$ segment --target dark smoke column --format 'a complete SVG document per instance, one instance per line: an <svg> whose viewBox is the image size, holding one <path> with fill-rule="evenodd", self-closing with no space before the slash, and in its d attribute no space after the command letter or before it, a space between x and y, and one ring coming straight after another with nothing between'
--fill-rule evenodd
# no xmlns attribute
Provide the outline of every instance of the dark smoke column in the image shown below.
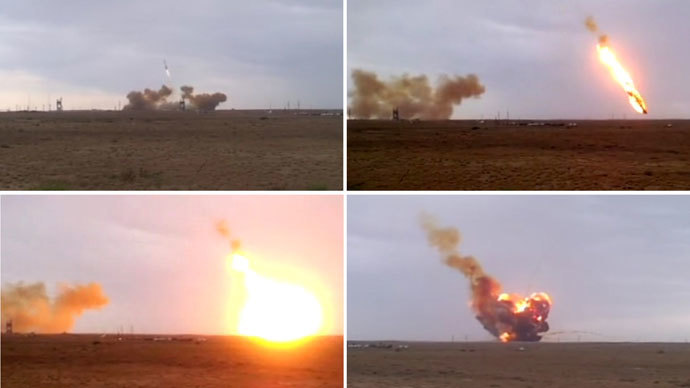
<svg viewBox="0 0 690 388"><path fill-rule="evenodd" d="M410 119L437 120L449 119L453 112L453 106L461 104L462 100L471 97L478 98L485 92L485 88L479 81L477 75L471 74L464 77L441 75L435 88L431 86L426 75L412 76L405 74L399 77L394 77L388 81L381 81L375 73L357 69L352 72L355 89L351 92L350 112L354 118L373 118L377 119L390 118L393 110L398 109L401 118Z"/></svg>
<svg viewBox="0 0 690 388"><path fill-rule="evenodd" d="M446 265L460 271L469 280L472 294L471 306L475 313L476 317L486 330L503 342L514 341L541 341L541 334L549 330L547 319L552 303L547 293L535 293L526 298L513 294L502 293L500 282L486 273L477 259L472 256L462 256L458 250L461 240L460 232L456 228L448 227L444 228L439 227L435 219L425 214L421 218L421 226L426 231L429 244L440 252Z"/></svg>

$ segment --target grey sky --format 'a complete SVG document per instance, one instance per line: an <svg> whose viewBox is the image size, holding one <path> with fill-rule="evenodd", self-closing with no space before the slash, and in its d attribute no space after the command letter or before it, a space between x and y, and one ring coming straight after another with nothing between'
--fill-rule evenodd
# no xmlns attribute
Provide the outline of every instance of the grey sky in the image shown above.
<svg viewBox="0 0 690 388"><path fill-rule="evenodd" d="M311 279L321 292L318 296L324 303L328 334L343 334L343 229L342 196L50 196L2 196L1 283L44 282L51 295L59 283L100 283L111 302L100 311L87 311L76 323L75 332L112 332L122 325L128 330L130 323L138 333L180 333L227 334L234 318L229 316L234 276L226 268L226 255L231 251L228 242L215 229L216 222L225 218L233 237L242 241L242 253L251 260L255 269L263 269L262 275L290 282L293 278Z"/></svg>
<svg viewBox="0 0 690 388"><path fill-rule="evenodd" d="M470 296L468 283L461 273L444 265L439 254L427 244L425 235L418 224L418 216L422 210L436 216L442 226L457 226L463 238L459 251L476 257L488 273L503 283L504 291L522 293L545 291L552 296L554 303L549 319L552 332L566 332L559 339L602 341L684 341L690 338L690 309L687 302L690 296L690 198L680 196L352 196L348 197L348 339L450 340L453 334L457 340L487 340L491 338L474 317L468 305ZM572 331L589 332L596 334L579 334Z"/></svg>
<svg viewBox="0 0 690 388"><path fill-rule="evenodd" d="M28 99L40 109L59 96L65 97L65 108L111 108L120 101L124 104L129 90L160 87L165 80L163 60L167 59L175 88L190 83L199 91L227 93L229 100L221 108L246 108L283 107L289 99L294 106L299 99L303 107L339 108L342 104L342 0L270 0L248 1L199 0L193 1L167 0L125 0L113 2L79 0L49 1L3 0L0 12L0 109L14 108L18 104L25 107Z"/></svg>
<svg viewBox="0 0 690 388"><path fill-rule="evenodd" d="M595 36L584 28L585 17L594 16L602 30L610 36L612 47L633 77L637 87L647 101L650 113L646 118L690 118L690 80L687 69L690 58L687 41L690 31L690 2L683 0L609 0L605 1L501 0L485 1L463 0L378 0L349 0L348 5L348 71L359 68L375 71L384 78L404 73L429 75L433 81L441 73L458 74L477 73L487 92L479 99L465 100L455 111L454 118L493 118L500 109L502 118L509 109L511 118L607 118L614 117L641 118L629 105L625 94L597 58Z"/></svg>

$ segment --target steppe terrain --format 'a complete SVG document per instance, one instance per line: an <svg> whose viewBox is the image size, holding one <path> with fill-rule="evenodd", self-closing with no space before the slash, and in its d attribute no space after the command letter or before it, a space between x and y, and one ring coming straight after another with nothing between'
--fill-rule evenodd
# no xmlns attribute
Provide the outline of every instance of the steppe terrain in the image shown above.
<svg viewBox="0 0 690 388"><path fill-rule="evenodd" d="M343 387L343 337L318 337L295 348L273 349L241 337L209 336L165 336L127 335L122 337L93 335L2 335L1 383L3 388L22 387L191 387L238 387L261 388L286 387Z"/></svg>
<svg viewBox="0 0 690 388"><path fill-rule="evenodd" d="M395 350L399 344L393 343L393 348L348 348L348 388L400 387L431 388L439 387L555 387L690 387L690 344L684 343L501 343L415 343L407 343L408 348Z"/></svg>
<svg viewBox="0 0 690 388"><path fill-rule="evenodd" d="M335 111L251 111L232 110L198 114L193 112L125 111L0 112L0 190L22 190L338 190L342 188L342 117Z"/></svg>
<svg viewBox="0 0 690 388"><path fill-rule="evenodd" d="M517 121L471 120L423 121L348 120L348 189L353 190L690 190L690 120L619 120L579 121L563 120ZM578 125L569 127L570 122Z"/></svg>

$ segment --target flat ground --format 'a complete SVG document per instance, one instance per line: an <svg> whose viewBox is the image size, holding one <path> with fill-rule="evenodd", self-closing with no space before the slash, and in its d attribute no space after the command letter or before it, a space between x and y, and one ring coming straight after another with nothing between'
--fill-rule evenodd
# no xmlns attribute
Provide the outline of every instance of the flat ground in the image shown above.
<svg viewBox="0 0 690 388"><path fill-rule="evenodd" d="M349 120L348 125L348 188L353 190L690 190L690 120L630 120L576 121L578 127L556 126L527 126L527 121L508 123L495 123L492 119L482 123L475 120L455 121L427 121L415 122L401 121ZM564 124L568 121L553 121L549 124Z"/></svg>
<svg viewBox="0 0 690 388"><path fill-rule="evenodd" d="M621 387L690 387L690 344L578 343L410 343L409 348L398 352L390 349L348 349L348 387L357 388L384 387L409 388L456 387Z"/></svg>
<svg viewBox="0 0 690 388"><path fill-rule="evenodd" d="M204 114L185 112L66 111L60 112L0 113L0 189L48 190L342 190L342 116L321 116L322 111L305 111L299 116L293 112L275 111L270 115L265 111L220 111Z"/></svg>
<svg viewBox="0 0 690 388"><path fill-rule="evenodd" d="M320 337L298 348L278 350L264 347L242 338L217 336L205 337L206 342L184 341L152 341L150 336L127 336L120 342L115 336L102 338L96 335L40 335L36 336L2 335L1 383L3 388L20 387L176 387L240 387L261 388L284 387L342 387L343 377L343 337Z"/></svg>

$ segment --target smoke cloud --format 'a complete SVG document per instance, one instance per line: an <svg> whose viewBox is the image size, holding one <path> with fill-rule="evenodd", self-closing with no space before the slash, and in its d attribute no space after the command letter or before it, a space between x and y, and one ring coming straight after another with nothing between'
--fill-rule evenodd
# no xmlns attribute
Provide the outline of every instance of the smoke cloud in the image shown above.
<svg viewBox="0 0 690 388"><path fill-rule="evenodd" d="M480 82L476 75L470 74L465 77L441 75L435 88L431 86L426 75L412 76L405 74L399 77L394 77L388 81L380 81L376 73L357 69L352 74L355 88L351 95L351 103L350 110L352 115L357 118L390 118L393 110L397 108L401 118L432 120L449 119L453 112L453 106L461 104L463 99L471 97L478 98L485 92L485 88Z"/></svg>
<svg viewBox="0 0 690 388"><path fill-rule="evenodd" d="M227 96L222 93L217 93L209 94L205 93L196 95L193 94L194 88L191 86L182 86L181 88L182 94L183 92L182 98L188 100L192 107L202 111L211 111L215 110L218 105L223 102L227 101Z"/></svg>
<svg viewBox="0 0 690 388"><path fill-rule="evenodd" d="M608 42L608 37L607 35L602 33L600 35L600 31L598 25L592 16L588 16L585 21L585 25L590 32L594 33L599 35L599 43L605 46Z"/></svg>
<svg viewBox="0 0 690 388"><path fill-rule="evenodd" d="M109 300L104 294L100 284L96 283L91 283L84 285L60 285L58 295L52 300L48 297L45 285L41 283L28 284L19 283L3 286L1 296L1 316L3 328L8 320L12 320L14 331L19 332L60 333L69 331L74 325L76 318L82 315L85 310L92 309L99 309L108 304Z"/></svg>
<svg viewBox="0 0 690 388"><path fill-rule="evenodd" d="M219 233L229 241L232 251L235 252L239 250L241 245L240 240L236 239L232 239L230 231L226 221L222 220L216 223L216 229L218 233Z"/></svg>
<svg viewBox="0 0 690 388"><path fill-rule="evenodd" d="M146 88L144 91L132 91L127 94L127 98L130 102L123 108L126 110L175 110L180 109L179 103L168 101L173 93L172 89L164 85L157 91ZM215 110L220 103L227 101L227 96L223 93L204 94L193 95L194 88L190 86L182 86L180 89L182 93L182 97L186 102L186 108L205 112Z"/></svg>
<svg viewBox="0 0 690 388"><path fill-rule="evenodd" d="M166 100L172 93L172 89L164 85L163 85L159 91L152 90L147 88L143 92L137 91L132 91L126 95L129 103L123 108L127 110L155 110L160 108L162 104L164 104L168 101Z"/></svg>
<svg viewBox="0 0 690 388"><path fill-rule="evenodd" d="M456 228L449 227L443 228L438 226L437 221L431 216L424 214L420 217L420 224L427 234L428 243L440 252L446 265L459 271L469 280L472 295L471 306L480 322L492 335L505 341L511 340L538 341L542 338L539 333L549 330L546 321L550 307L550 300L547 295L542 293L534 294L528 299L527 306L520 312L515 303L516 299L506 295L506 299L501 298L501 285L499 281L485 273L481 265L475 257L462 255L459 251L461 236Z"/></svg>

